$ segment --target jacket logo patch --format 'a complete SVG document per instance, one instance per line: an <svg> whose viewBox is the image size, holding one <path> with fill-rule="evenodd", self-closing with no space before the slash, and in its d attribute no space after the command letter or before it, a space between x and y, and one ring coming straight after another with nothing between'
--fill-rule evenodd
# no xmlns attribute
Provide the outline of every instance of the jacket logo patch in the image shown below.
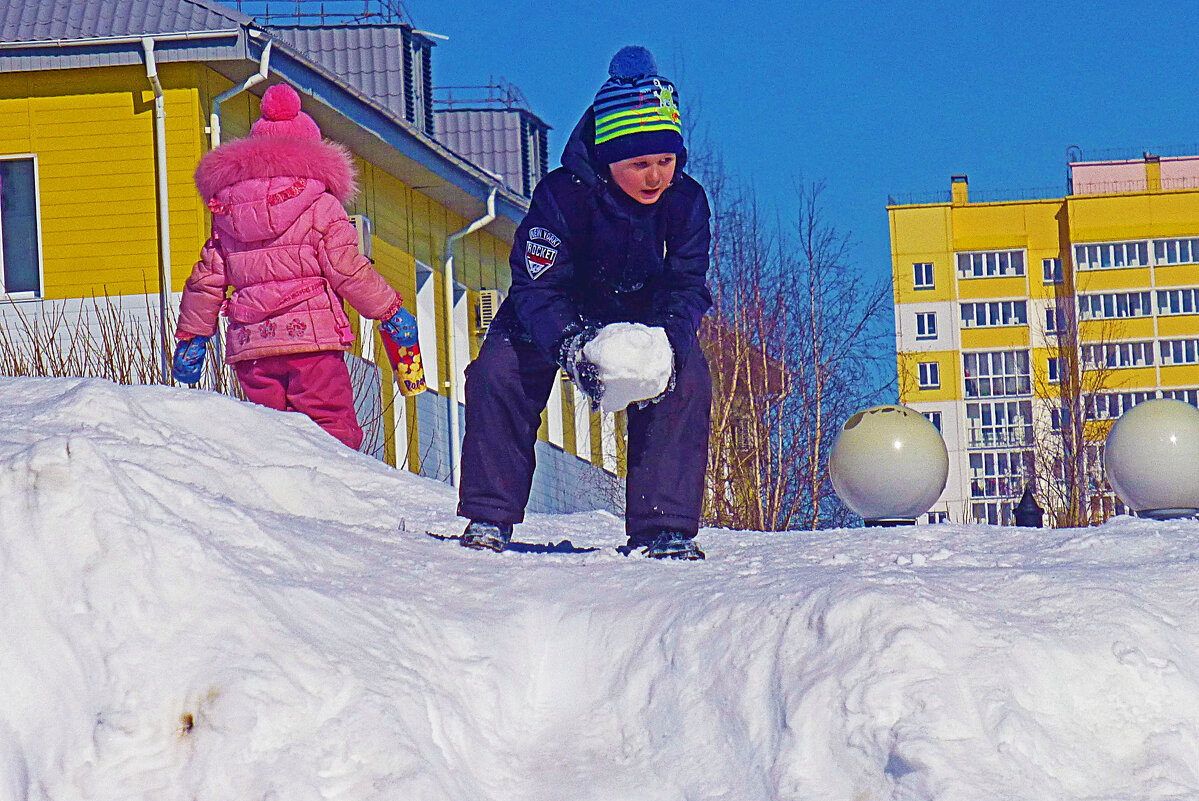
<svg viewBox="0 0 1199 801"><path fill-rule="evenodd" d="M554 264L558 252L556 248L543 245L529 240L526 244L526 252L525 259L527 270L532 278L536 279Z"/></svg>
<svg viewBox="0 0 1199 801"><path fill-rule="evenodd" d="M561 243L560 238L548 230L541 227L534 227L529 230L528 239L543 241L553 248L558 248Z"/></svg>

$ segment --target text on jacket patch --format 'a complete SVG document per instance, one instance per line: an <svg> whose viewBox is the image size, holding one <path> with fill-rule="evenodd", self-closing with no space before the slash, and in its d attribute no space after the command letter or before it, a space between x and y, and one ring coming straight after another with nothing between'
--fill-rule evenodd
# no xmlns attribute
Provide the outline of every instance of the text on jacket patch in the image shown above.
<svg viewBox="0 0 1199 801"><path fill-rule="evenodd" d="M533 279L537 278L554 264L558 252L555 248L529 241L526 244L525 262L528 272Z"/></svg>

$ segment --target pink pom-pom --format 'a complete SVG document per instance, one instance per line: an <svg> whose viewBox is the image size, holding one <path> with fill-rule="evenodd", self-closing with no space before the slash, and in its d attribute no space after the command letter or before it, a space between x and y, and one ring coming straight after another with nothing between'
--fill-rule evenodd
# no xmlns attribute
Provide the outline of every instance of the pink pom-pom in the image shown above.
<svg viewBox="0 0 1199 801"><path fill-rule="evenodd" d="M300 97L293 88L286 84L276 84L269 87L263 95L261 103L262 116L271 121L279 121L295 119L301 107Z"/></svg>

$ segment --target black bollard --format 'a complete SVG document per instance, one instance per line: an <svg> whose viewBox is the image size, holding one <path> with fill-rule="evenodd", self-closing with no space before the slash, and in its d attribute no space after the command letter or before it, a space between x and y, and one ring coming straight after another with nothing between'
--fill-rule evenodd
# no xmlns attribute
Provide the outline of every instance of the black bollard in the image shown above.
<svg viewBox="0 0 1199 801"><path fill-rule="evenodd" d="M1043 519L1044 511L1037 503L1033 495L1031 485L1026 485L1022 498L1014 509L1014 518L1017 526L1039 528L1043 526Z"/></svg>

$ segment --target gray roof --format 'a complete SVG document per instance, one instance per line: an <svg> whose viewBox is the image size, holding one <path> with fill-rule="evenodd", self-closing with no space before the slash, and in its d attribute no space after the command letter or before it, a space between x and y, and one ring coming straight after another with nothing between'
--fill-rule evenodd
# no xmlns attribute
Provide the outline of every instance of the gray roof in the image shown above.
<svg viewBox="0 0 1199 801"><path fill-rule="evenodd" d="M400 118L404 118L405 111L402 33L396 25L350 25L319 27L281 26L271 25L270 31L366 95L374 99Z"/></svg>
<svg viewBox="0 0 1199 801"><path fill-rule="evenodd" d="M24 42L195 31L228 30L253 22L250 18L234 10L206 0L180 0L167 4L159 0L0 0L0 42Z"/></svg>

